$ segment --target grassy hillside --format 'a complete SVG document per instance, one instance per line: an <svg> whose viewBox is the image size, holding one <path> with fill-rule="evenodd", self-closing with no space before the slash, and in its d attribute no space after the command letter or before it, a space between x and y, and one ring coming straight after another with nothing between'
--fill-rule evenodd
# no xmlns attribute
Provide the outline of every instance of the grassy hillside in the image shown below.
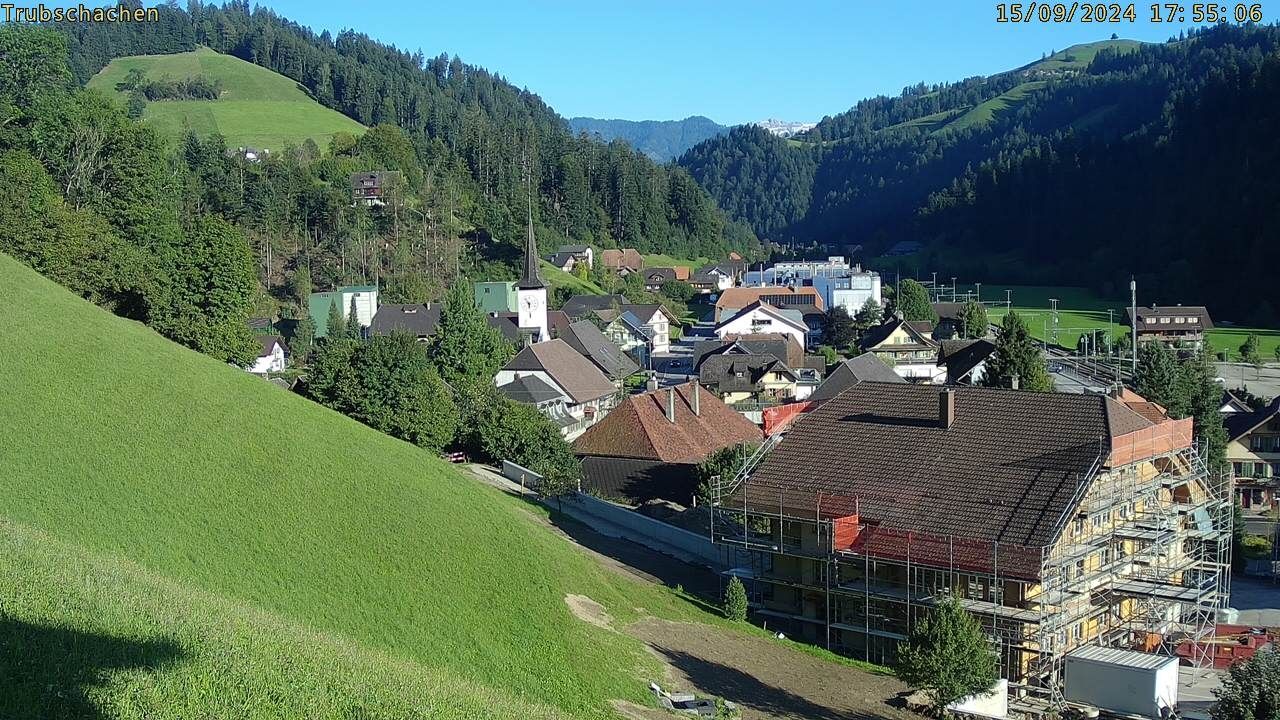
<svg viewBox="0 0 1280 720"><path fill-rule="evenodd" d="M279 151L287 143L299 144L309 137L324 149L333 134L339 132L359 133L364 129L359 123L316 102L291 79L235 57L218 53L205 47L192 52L169 55L134 56L116 59L90 80L87 86L122 96L115 88L134 67L143 70L149 79L171 78L178 79L201 75L221 81L223 95L214 101L156 101L147 103L144 119L166 135L179 138L189 129L201 134L222 133L231 147L251 146Z"/></svg>
<svg viewBox="0 0 1280 720"><path fill-rule="evenodd" d="M1125 39L1112 39L1074 45L1054 53L1043 59L1029 64L1015 71L1040 71L1081 70L1088 66L1100 51L1107 49L1113 49L1120 53L1132 52L1142 45L1141 41Z"/></svg>
<svg viewBox="0 0 1280 720"><path fill-rule="evenodd" d="M411 697L414 684L483 701L484 693L518 696L522 702L554 706L581 718L605 714L609 698L645 699L645 681L657 671L656 662L628 637L583 623L564 605L566 593L587 594L623 623L645 612L686 619L696 612L670 593L613 574L540 525L528 506L468 479L440 460L279 388L161 339L151 331L88 304L0 254L0 284L23 311L0 318L7 360L0 364L0 426L14 429L0 445L0 512L6 547L22 546L23 553L0 552L14 572L0 572L6 639L23 638L24 651L47 657L80 645L83 634L107 638L106 668L82 674L107 688L92 707L166 707L227 663L250 665L243 673L211 683L243 683L244 708L275 706L277 694L308 708L308 694L345 696L344 683L364 684L370 697L389 682ZM157 654L145 675L133 668L136 644L157 638L178 644ZM332 686L291 689L310 662L333 667ZM294 659L300 628L334 641ZM362 652L406 663L405 675L380 672L391 660L364 663ZM264 626L245 620L215 633L228 615L263 619ZM500 705L493 716L522 717L522 709ZM213 699L186 715L218 714ZM260 643L261 655L242 654L249 637ZM353 664L368 668L353 678L340 670ZM101 585L90 578L101 571L115 580ZM133 598L153 598L156 603L135 609ZM0 697L13 680L0 672ZM267 668L261 684L252 666ZM281 635L261 628L281 625Z"/></svg>
<svg viewBox="0 0 1280 720"><path fill-rule="evenodd" d="M584 280L570 273L563 271L544 260L540 262L540 272L546 283L552 288L566 287L575 294L594 295L602 295L607 293L595 283L589 280Z"/></svg>

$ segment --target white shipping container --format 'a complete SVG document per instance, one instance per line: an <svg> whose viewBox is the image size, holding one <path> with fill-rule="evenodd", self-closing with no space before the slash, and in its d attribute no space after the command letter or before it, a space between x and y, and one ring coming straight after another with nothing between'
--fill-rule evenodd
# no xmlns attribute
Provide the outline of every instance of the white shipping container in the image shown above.
<svg viewBox="0 0 1280 720"><path fill-rule="evenodd" d="M1096 707L1111 712L1161 718L1162 710L1176 708L1178 695L1179 663L1178 658L1113 648L1089 646L1067 653L1065 665L1065 685L1064 694L1067 701Z"/></svg>

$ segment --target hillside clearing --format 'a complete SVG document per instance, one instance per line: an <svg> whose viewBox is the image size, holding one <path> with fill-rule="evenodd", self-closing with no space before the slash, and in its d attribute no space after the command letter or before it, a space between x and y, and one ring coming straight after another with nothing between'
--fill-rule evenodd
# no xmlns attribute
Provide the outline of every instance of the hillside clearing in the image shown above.
<svg viewBox="0 0 1280 720"><path fill-rule="evenodd" d="M124 99L124 94L115 88L134 69L142 70L148 79L182 79L201 75L221 81L222 95L216 100L169 100L148 102L142 118L166 137L180 138L189 130L201 135L221 133L230 147L249 146L280 151L287 143L300 144L310 137L323 149L336 132L359 134L365 129L360 123L318 103L289 78L235 57L202 47L192 52L167 55L148 55L117 58L89 80L88 86Z"/></svg>

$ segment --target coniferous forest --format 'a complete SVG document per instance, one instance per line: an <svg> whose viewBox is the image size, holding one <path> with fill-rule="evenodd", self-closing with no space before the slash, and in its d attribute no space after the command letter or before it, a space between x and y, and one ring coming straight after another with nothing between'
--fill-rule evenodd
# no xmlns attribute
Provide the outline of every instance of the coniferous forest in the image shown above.
<svg viewBox="0 0 1280 720"><path fill-rule="evenodd" d="M1207 304L1226 319L1273 325L1280 317L1280 299L1271 270L1280 262L1278 144L1280 126L1280 27L1222 25L1161 44L1103 42L1097 48L1059 53L1010 73L938 86L913 86L899 96L867 99L792 142L744 127L691 148L680 160L728 213L749 223L763 239L839 249L860 243L871 258L901 240L920 241L928 249L914 261L920 271L945 269L952 275L1027 284L1085 284L1110 296L1125 295L1129 276L1136 276L1150 301Z"/></svg>

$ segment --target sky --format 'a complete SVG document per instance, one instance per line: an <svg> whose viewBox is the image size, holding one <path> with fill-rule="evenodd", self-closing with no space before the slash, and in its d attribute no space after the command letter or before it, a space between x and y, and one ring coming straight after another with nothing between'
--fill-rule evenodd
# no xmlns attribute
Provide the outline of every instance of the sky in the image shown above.
<svg viewBox="0 0 1280 720"><path fill-rule="evenodd" d="M1137 22L1061 24L1034 22L1013 25L997 23L995 0L810 0L806 2L743 0L525 0L415 1L258 0L284 16L318 31L350 28L410 51L421 49L429 58L444 52L503 75L508 81L537 93L563 116L663 120L702 114L726 126L771 118L811 122L845 110L864 97L897 93L910 84L951 81L1008 70L1038 59L1046 52L1111 37L1161 42L1192 26L1189 13L1182 22L1152 24L1150 2L1136 2ZM1277 20L1272 2L1263 4L1266 23Z"/></svg>

